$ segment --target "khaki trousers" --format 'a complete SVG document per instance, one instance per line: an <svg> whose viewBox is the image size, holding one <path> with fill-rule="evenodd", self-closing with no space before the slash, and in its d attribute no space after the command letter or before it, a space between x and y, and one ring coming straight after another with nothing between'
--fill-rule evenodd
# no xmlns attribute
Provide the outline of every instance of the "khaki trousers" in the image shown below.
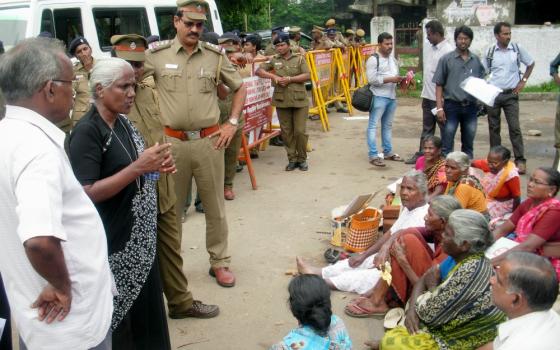
<svg viewBox="0 0 560 350"><path fill-rule="evenodd" d="M308 109L307 107L290 107L284 108L278 107L276 108L280 124L281 134L287 153L289 162L304 162L307 158L307 150L308 134L306 134L306 124Z"/></svg>
<svg viewBox="0 0 560 350"><path fill-rule="evenodd" d="M215 138L207 138L189 141L184 141L166 136L166 140L172 144L172 153L176 163L177 171L173 176L177 200L176 209L177 220L181 233L182 227L180 220L186 202L189 185L193 176L205 211L206 227L206 247L210 257L210 264L214 267L229 267L230 259L228 252L228 229L226 219L223 191L224 179L224 151L214 149Z"/></svg>
<svg viewBox="0 0 560 350"><path fill-rule="evenodd" d="M236 174L236 170L237 162L242 141L242 129L238 129L234 135L231 141L229 146L225 149L224 156L225 175L224 176L224 187L228 187L232 188L234 179Z"/></svg>
<svg viewBox="0 0 560 350"><path fill-rule="evenodd" d="M169 313L179 313L188 309L192 306L193 300L192 294L188 289L188 282L182 270L183 260L180 254L181 248L181 238L175 205L163 213L158 213L157 224L157 246L159 267L163 290L167 300Z"/></svg>

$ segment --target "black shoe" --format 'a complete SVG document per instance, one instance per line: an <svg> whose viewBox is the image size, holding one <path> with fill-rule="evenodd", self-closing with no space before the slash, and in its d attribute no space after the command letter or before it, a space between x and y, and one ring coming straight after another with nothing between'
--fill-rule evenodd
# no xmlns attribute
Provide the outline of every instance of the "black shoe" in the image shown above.
<svg viewBox="0 0 560 350"><path fill-rule="evenodd" d="M204 209L202 203L203 202L199 202L195 203L195 211L199 213L204 213Z"/></svg>
<svg viewBox="0 0 560 350"><path fill-rule="evenodd" d="M244 166L240 164L236 165L236 173L237 173L241 172L244 168Z"/></svg>
<svg viewBox="0 0 560 350"><path fill-rule="evenodd" d="M174 319L193 318L206 319L216 317L219 313L219 307L216 305L205 304L202 302L194 299L192 306L188 309L183 311L179 311L169 312L169 318Z"/></svg>
<svg viewBox="0 0 560 350"><path fill-rule="evenodd" d="M276 137L274 137L270 140L270 144L274 146L279 146L281 147L285 145L279 136Z"/></svg>
<svg viewBox="0 0 560 350"><path fill-rule="evenodd" d="M294 162L288 162L290 163L286 166L285 171L292 171L296 169L298 167L298 163Z"/></svg>
<svg viewBox="0 0 560 350"><path fill-rule="evenodd" d="M300 170L303 171L308 171L308 169L309 167L307 162L305 161L297 163Z"/></svg>
<svg viewBox="0 0 560 350"><path fill-rule="evenodd" d="M411 158L406 159L404 163L407 164L416 164L417 159L421 156L423 155L421 154L415 153L415 154L410 157Z"/></svg>
<svg viewBox="0 0 560 350"><path fill-rule="evenodd" d="M348 109L345 107L340 107L336 109L336 112L343 113L348 113Z"/></svg>

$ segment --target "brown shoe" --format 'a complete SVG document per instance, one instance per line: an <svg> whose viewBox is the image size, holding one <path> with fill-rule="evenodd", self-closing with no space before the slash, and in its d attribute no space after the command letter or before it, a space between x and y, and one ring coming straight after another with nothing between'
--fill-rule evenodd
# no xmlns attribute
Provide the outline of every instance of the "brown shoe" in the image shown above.
<svg viewBox="0 0 560 350"><path fill-rule="evenodd" d="M227 200L233 200L235 199L235 195L231 187L224 187L224 198Z"/></svg>
<svg viewBox="0 0 560 350"><path fill-rule="evenodd" d="M521 161L517 162L516 161L516 165L518 169L518 173L521 175L522 175L526 174L526 163Z"/></svg>
<svg viewBox="0 0 560 350"><path fill-rule="evenodd" d="M211 267L209 271L209 274L213 277L215 277L218 284L223 287L233 287L235 284L235 278L234 273L230 271L228 267Z"/></svg>
<svg viewBox="0 0 560 350"><path fill-rule="evenodd" d="M219 307L216 305L208 305L198 300L194 300L192 306L188 309L182 312L169 313L169 317L172 319L195 318L206 319L216 317L219 313Z"/></svg>

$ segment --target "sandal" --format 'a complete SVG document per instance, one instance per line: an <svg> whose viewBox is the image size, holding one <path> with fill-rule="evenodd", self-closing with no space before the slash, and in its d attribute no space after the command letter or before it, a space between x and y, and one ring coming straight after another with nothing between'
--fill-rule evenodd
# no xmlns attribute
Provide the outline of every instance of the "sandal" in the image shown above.
<svg viewBox="0 0 560 350"><path fill-rule="evenodd" d="M386 166L382 158L378 157L374 157L376 158L371 158L369 161L369 163L375 166L381 167L385 167Z"/></svg>
<svg viewBox="0 0 560 350"><path fill-rule="evenodd" d="M333 264L337 262L340 258L341 254L341 252L337 250L332 248L328 248L324 253L324 256L327 262L331 264Z"/></svg>
<svg viewBox="0 0 560 350"><path fill-rule="evenodd" d="M385 157L385 159L394 161L401 162L405 160L399 156L399 155L395 153L390 155L389 155Z"/></svg>
<svg viewBox="0 0 560 350"><path fill-rule="evenodd" d="M353 303L349 303L345 308L345 313L349 316L357 318L368 318L372 317L379 318L384 317L387 312L373 312L367 309L360 305L360 301L367 298L359 298L358 302Z"/></svg>

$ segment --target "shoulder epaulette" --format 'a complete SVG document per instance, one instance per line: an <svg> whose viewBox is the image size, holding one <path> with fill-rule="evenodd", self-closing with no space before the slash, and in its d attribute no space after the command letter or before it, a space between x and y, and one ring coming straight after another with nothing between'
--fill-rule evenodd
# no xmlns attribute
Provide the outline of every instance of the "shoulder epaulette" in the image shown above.
<svg viewBox="0 0 560 350"><path fill-rule="evenodd" d="M221 55L222 54L225 52L220 46L206 42L203 42L203 47L207 49Z"/></svg>
<svg viewBox="0 0 560 350"><path fill-rule="evenodd" d="M153 47L149 49L149 52L154 53L167 48L171 47L173 40L163 40L165 41L160 41L152 43L152 45Z"/></svg>

